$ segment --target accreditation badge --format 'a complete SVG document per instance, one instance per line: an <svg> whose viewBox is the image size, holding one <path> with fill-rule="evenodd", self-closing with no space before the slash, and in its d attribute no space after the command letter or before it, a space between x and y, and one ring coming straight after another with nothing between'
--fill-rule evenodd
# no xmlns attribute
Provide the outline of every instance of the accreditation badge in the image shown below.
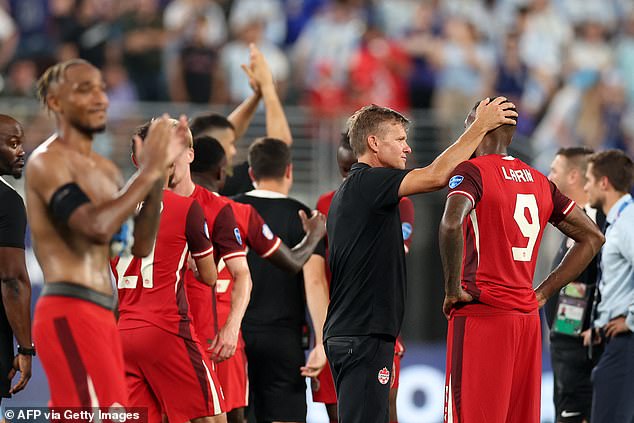
<svg viewBox="0 0 634 423"><path fill-rule="evenodd" d="M563 288L560 292L557 306L555 319L552 330L558 333L573 336L580 336L583 329L583 325L591 292L587 285L580 282L571 282Z"/></svg>

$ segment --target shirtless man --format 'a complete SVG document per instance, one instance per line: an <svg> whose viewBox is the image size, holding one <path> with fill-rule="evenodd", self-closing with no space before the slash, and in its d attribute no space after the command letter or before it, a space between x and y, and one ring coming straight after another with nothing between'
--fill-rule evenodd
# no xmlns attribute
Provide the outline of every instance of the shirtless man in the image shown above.
<svg viewBox="0 0 634 423"><path fill-rule="evenodd" d="M134 215L139 203L144 202L135 219L133 255L148 255L157 230L163 185L169 165L187 146L185 118L176 128L165 116L154 123L144 147L138 139L138 148L144 151L139 160L139 169L124 188L121 174L114 163L92 151L93 135L105 129L108 101L101 73L86 61L75 59L51 66L38 81L38 94L45 107L56 117L57 132L37 148L31 156L26 169L27 214L31 227L35 252L46 282L35 312L33 334L41 360L48 377L52 406L79 407L110 407L114 405L127 405L127 396L120 339L113 312L115 302L108 268L111 240L117 232L126 233L126 220Z"/></svg>

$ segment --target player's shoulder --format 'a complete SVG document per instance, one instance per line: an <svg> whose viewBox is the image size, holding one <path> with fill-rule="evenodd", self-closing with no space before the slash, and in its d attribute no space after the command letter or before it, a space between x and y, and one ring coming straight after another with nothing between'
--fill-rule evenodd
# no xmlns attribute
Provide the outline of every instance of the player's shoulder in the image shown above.
<svg viewBox="0 0 634 423"><path fill-rule="evenodd" d="M171 205L169 206L180 207L187 209L190 205L196 201L196 199L192 197L187 197L177 194L170 190L163 190L163 200L164 206Z"/></svg>
<svg viewBox="0 0 634 423"><path fill-rule="evenodd" d="M331 203L336 191L332 190L321 195L318 199L316 205L317 210L318 210L322 213L327 214L328 211Z"/></svg>
<svg viewBox="0 0 634 423"><path fill-rule="evenodd" d="M16 205L24 204L22 198L18 192L5 181L0 177L0 209L6 209L11 211L15 211Z"/></svg>

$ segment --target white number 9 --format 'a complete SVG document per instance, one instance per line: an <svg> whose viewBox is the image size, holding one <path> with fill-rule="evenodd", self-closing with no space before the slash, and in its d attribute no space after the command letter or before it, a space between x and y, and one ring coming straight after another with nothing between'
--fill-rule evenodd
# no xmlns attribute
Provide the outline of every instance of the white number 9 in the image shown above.
<svg viewBox="0 0 634 423"><path fill-rule="evenodd" d="M515 209L514 214L514 218L523 236L529 239L526 247L511 247L514 261L526 262L531 261L534 249L539 233L540 229L539 212L534 194L517 194ZM531 221L529 222L525 214L525 209L528 209Z"/></svg>

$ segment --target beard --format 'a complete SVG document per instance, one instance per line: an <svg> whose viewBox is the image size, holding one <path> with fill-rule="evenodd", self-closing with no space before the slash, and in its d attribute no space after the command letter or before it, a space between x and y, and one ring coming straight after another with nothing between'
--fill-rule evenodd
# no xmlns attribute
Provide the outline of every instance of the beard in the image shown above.
<svg viewBox="0 0 634 423"><path fill-rule="evenodd" d="M76 119L70 119L71 125L80 132L89 137L91 137L96 134L104 132L106 128L106 124L91 127Z"/></svg>

